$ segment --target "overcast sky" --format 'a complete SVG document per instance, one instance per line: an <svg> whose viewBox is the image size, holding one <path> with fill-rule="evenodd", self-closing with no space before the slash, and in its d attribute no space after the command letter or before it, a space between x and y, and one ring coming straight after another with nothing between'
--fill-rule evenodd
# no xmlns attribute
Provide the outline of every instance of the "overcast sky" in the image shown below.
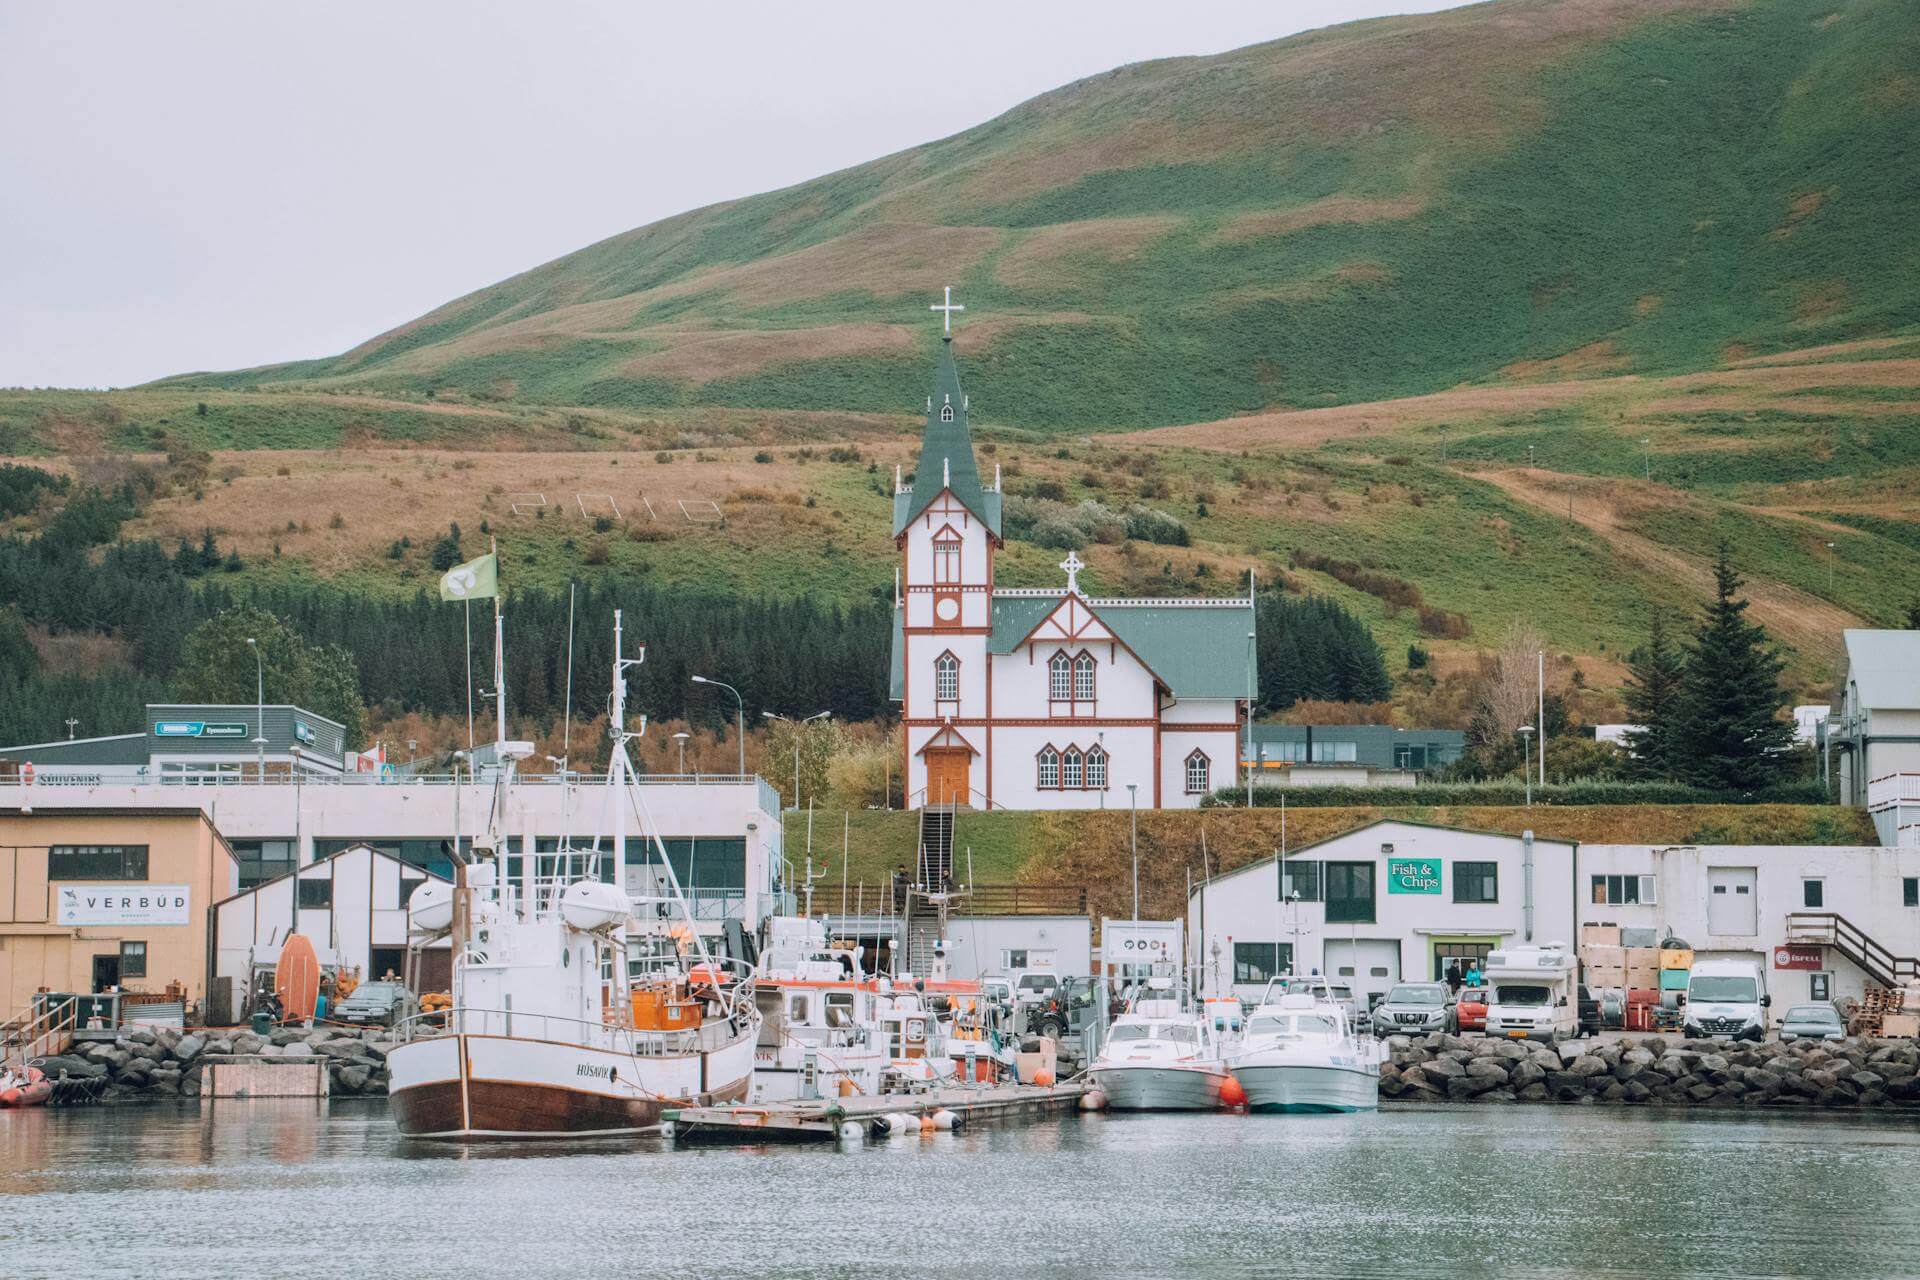
<svg viewBox="0 0 1920 1280"><path fill-rule="evenodd" d="M1452 0L1244 0L1181 4L1158 0L974 0L971 4L521 1L152 4L0 2L0 386L119 386L187 370L222 369L334 354L452 298L610 235L695 206L784 186L962 130L1060 84L1131 61L1220 51L1351 18L1445 8Z"/></svg>

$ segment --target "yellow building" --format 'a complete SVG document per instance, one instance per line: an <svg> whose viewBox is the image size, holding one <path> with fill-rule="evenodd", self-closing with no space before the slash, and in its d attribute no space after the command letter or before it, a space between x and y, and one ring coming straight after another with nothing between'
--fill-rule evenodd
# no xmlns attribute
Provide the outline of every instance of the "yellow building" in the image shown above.
<svg viewBox="0 0 1920 1280"><path fill-rule="evenodd" d="M239 872L231 848L197 805L124 809L65 808L56 803L0 808L0 1018L22 1009L40 989L88 994L114 988L159 993L178 982L190 1004L205 1000L210 958L209 924L212 904L236 892Z"/></svg>

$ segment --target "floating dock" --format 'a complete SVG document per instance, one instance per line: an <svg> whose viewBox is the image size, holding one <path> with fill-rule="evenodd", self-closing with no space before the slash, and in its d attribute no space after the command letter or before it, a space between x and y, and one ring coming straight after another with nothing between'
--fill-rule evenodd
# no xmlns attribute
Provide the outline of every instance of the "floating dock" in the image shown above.
<svg viewBox="0 0 1920 1280"><path fill-rule="evenodd" d="M931 1118L938 1112L949 1112L961 1125L1005 1118L1043 1115L1074 1110L1087 1086L1078 1081L1051 1086L1005 1085L933 1089L925 1092L709 1107L687 1107L664 1112L662 1135L681 1142L708 1141L761 1142L777 1139L839 1142L866 1135L896 1116Z"/></svg>

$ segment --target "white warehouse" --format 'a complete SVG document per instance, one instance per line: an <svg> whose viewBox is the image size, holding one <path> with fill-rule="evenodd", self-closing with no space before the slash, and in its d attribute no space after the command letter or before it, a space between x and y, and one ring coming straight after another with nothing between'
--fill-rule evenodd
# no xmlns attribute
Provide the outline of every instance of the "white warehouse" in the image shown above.
<svg viewBox="0 0 1920 1280"><path fill-rule="evenodd" d="M1570 842L1460 829L1397 819L1382 820L1286 853L1283 898L1280 860L1268 857L1197 887L1188 904L1189 965L1198 969L1202 991L1256 998L1275 973L1320 973L1351 980L1357 994L1383 993L1397 981L1442 979L1451 965L1467 967L1503 945L1575 941L1578 846Z"/></svg>
<svg viewBox="0 0 1920 1280"><path fill-rule="evenodd" d="M1866 985L1894 985L1920 973L1920 849L1867 846L1676 846L1591 844L1579 848L1580 925L1607 924L1654 930L1659 937L1675 936L1692 946L1698 959L1739 959L1761 964L1777 1009L1788 1003L1860 996Z"/></svg>

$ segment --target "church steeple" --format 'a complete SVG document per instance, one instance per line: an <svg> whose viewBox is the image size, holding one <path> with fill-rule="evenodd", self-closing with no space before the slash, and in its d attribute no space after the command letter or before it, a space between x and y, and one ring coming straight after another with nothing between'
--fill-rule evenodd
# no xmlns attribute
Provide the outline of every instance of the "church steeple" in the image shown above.
<svg viewBox="0 0 1920 1280"><path fill-rule="evenodd" d="M896 519L896 532L914 519L946 488L996 536L1000 537L1000 494L986 491L980 479L968 428L967 399L960 385L950 331L943 333L936 360L933 392L928 400L923 445L904 512ZM951 301L951 288L946 289L946 305L935 305L950 328L952 312L964 309Z"/></svg>

